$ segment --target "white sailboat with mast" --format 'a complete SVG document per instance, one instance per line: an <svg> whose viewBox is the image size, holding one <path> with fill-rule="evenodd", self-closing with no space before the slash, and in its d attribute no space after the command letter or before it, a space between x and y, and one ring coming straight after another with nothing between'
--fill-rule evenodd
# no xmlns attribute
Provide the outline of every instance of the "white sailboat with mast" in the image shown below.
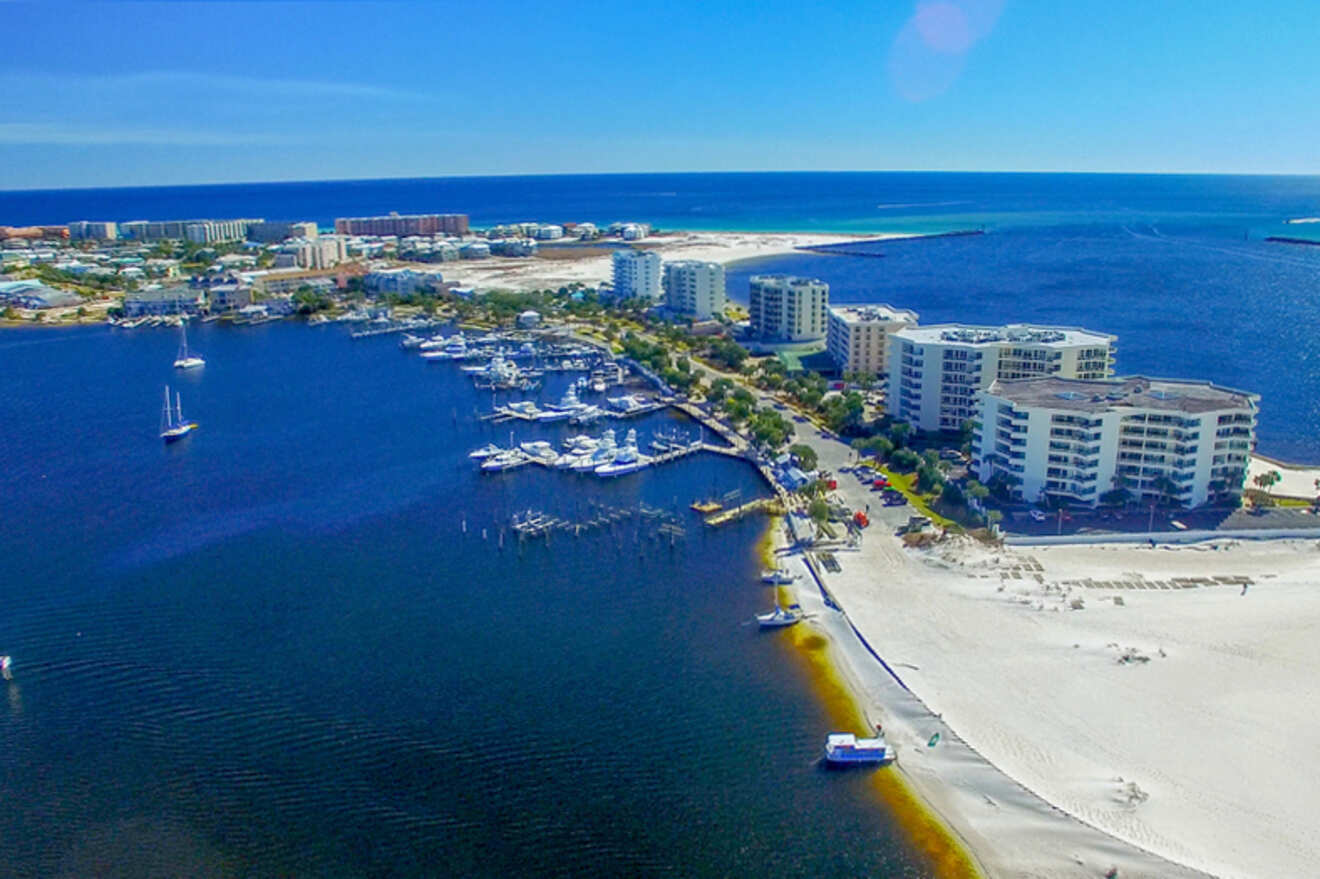
<svg viewBox="0 0 1320 879"><path fill-rule="evenodd" d="M181 342L178 354L173 366L179 369L190 369L205 366L205 360L198 354L189 351L186 333L186 320L180 324L181 330Z"/></svg>
<svg viewBox="0 0 1320 879"><path fill-rule="evenodd" d="M183 416L181 405L181 397L176 393L173 407L171 403L170 390L166 385L161 416L160 437L167 444L180 440L199 427L196 422L186 421Z"/></svg>

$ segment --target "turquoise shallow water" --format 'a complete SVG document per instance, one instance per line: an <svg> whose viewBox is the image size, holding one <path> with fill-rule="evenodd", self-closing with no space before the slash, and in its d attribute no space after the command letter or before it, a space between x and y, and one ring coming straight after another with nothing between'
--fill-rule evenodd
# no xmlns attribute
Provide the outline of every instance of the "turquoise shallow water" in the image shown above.
<svg viewBox="0 0 1320 879"><path fill-rule="evenodd" d="M508 436L474 421L489 401L453 369L400 353L391 337L352 342L338 330L277 324L244 329L197 326L189 339L209 360L201 373L179 377L169 368L177 339L171 331L21 330L0 334L0 439L7 463L0 477L0 650L15 656L15 677L0 705L0 771L7 807L0 811L0 861L11 876L87 875L108 862L135 876L162 862L191 875L261 876L552 875L928 875L857 775L820 772L815 762L829 722L785 644L742 625L771 598L756 582L755 520L710 532L685 507L710 491L760 492L757 476L743 464L706 454L608 483L537 470L481 478L465 451ZM688 534L673 550L630 525L575 539L499 548L496 528L527 506L566 516L641 501L676 511ZM165 381L176 382L200 431L169 449L156 439L157 398ZM566 428L522 426L519 437L556 436ZM642 435L671 423L665 415L638 422Z"/></svg>

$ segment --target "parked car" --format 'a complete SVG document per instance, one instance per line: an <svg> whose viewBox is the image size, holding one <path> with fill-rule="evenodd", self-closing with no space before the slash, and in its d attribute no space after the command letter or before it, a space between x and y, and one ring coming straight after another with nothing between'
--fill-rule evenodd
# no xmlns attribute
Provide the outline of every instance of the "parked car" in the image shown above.
<svg viewBox="0 0 1320 879"><path fill-rule="evenodd" d="M1047 519L1047 515L1041 510L1034 509L1029 511L1029 515L1033 522L1043 522Z"/></svg>

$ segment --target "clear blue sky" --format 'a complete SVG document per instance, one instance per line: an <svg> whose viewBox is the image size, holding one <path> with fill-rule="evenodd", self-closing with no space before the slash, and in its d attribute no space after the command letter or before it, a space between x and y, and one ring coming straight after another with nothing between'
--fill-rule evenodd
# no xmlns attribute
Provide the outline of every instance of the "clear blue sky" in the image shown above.
<svg viewBox="0 0 1320 879"><path fill-rule="evenodd" d="M1271 3L1169 0L883 0L865 3L709 2L435 2L33 3L0 1L4 51L0 58L0 189L200 182L612 171L907 169L1320 173L1320 24L1315 0L1277 0Z"/></svg>

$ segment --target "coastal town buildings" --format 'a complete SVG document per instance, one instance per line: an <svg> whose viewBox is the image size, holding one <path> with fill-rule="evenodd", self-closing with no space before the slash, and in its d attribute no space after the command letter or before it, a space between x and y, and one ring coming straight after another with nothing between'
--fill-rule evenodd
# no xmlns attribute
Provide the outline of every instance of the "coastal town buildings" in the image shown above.
<svg viewBox="0 0 1320 879"><path fill-rule="evenodd" d="M125 294L123 304L125 315L130 317L187 314L194 315L201 311L204 300L203 290L183 285L174 286L157 286L131 291Z"/></svg>
<svg viewBox="0 0 1320 879"><path fill-rule="evenodd" d="M1088 380L1055 377L997 380L978 395L978 428L973 440L973 468L983 483L1002 478L1013 494L1030 502L1045 498L1093 507L1107 497L1150 502L1170 500L1185 506L1196 506L1240 492L1255 440L1258 395L1221 387L1208 382L1134 377Z"/></svg>
<svg viewBox="0 0 1320 879"><path fill-rule="evenodd" d="M117 224L112 221L89 221L84 220L68 223L68 236L70 240L115 240L118 236Z"/></svg>
<svg viewBox="0 0 1320 879"><path fill-rule="evenodd" d="M0 240L17 239L35 240L48 239L64 240L69 238L69 230L67 226L52 226L48 225L38 226L26 226L20 227L0 225Z"/></svg>
<svg viewBox="0 0 1320 879"><path fill-rule="evenodd" d="M722 314L726 305L725 269L720 263L692 260L682 260L663 263L663 286L666 305L676 313L706 320Z"/></svg>
<svg viewBox="0 0 1320 879"><path fill-rule="evenodd" d="M469 231L469 219L467 214L438 214L404 215L393 212L388 215L382 216L347 218L338 218L335 222L335 231L339 234L388 236L427 235L441 234L459 236L467 235Z"/></svg>
<svg viewBox="0 0 1320 879"><path fill-rule="evenodd" d="M1103 379L1112 375L1116 337L1081 329L1022 325L986 327L951 325L909 326L888 335L887 364L887 407L890 415L924 431L956 431L978 415L975 395L996 380L1010 380L1055 375L1065 378Z"/></svg>
<svg viewBox="0 0 1320 879"><path fill-rule="evenodd" d="M617 250L612 256L613 280L613 291L618 298L632 298L655 300L661 296L661 257L656 252L634 249Z"/></svg>
<svg viewBox="0 0 1320 879"><path fill-rule="evenodd" d="M442 273L438 271L422 271L406 268L390 268L369 272L363 278L363 286L368 292L378 295L389 295L408 296L423 290L444 290L445 286Z"/></svg>
<svg viewBox="0 0 1320 879"><path fill-rule="evenodd" d="M263 221L250 224L247 231L247 240L260 243L275 243L290 239L299 239L314 240L318 238L319 230L315 222L288 222Z"/></svg>
<svg viewBox="0 0 1320 879"><path fill-rule="evenodd" d="M803 342L820 340L826 335L829 285L823 281L782 275L757 275L750 278L749 307L751 332L761 340L773 342Z"/></svg>
<svg viewBox="0 0 1320 879"><path fill-rule="evenodd" d="M915 311L898 309L882 304L830 306L827 331L827 350L841 373L884 374L887 369L886 355L889 334L916 324L919 317Z"/></svg>

